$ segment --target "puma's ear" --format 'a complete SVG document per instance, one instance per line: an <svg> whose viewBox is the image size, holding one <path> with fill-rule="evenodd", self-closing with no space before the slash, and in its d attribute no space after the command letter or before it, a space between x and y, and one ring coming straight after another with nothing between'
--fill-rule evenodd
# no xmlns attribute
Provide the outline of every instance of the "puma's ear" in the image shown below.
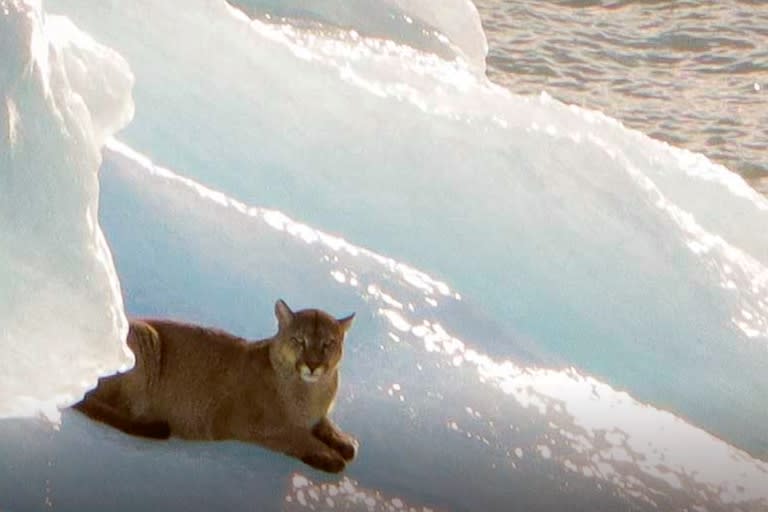
<svg viewBox="0 0 768 512"><path fill-rule="evenodd" d="M340 319L336 319L339 325L345 333L348 331L352 324L355 315L354 313L346 317Z"/></svg>
<svg viewBox="0 0 768 512"><path fill-rule="evenodd" d="M278 299L275 304L275 314L277 318L279 327L281 329L288 327L292 322L294 318L294 314L287 304L281 299Z"/></svg>

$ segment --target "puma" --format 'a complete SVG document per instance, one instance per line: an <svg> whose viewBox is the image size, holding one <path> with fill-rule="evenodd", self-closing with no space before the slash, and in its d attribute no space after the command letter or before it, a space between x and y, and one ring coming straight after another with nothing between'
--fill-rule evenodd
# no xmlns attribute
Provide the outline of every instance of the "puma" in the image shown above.
<svg viewBox="0 0 768 512"><path fill-rule="evenodd" d="M136 363L131 370L100 379L96 388L86 394L74 407L90 417L133 435L162 439L172 436L192 440L237 440L254 443L294 457L317 469L333 473L340 472L357 454L358 442L340 429L327 417L336 397L345 334L351 326L354 314L338 320L323 311L311 309L294 312L281 299L274 305L279 331L271 338L253 343L219 330L165 320L131 320L127 343L135 355Z"/></svg>

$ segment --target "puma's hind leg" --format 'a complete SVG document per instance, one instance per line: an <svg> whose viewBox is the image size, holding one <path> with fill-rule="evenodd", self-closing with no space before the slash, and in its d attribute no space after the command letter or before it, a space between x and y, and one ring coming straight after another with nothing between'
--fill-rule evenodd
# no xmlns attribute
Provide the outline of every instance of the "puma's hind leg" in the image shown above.
<svg viewBox="0 0 768 512"><path fill-rule="evenodd" d="M97 387L86 394L83 400L73 407L97 421L107 424L128 434L155 439L167 439L171 434L168 422L147 417L151 386L157 383L161 352L159 336L156 330L145 322L131 321L127 344L136 357L136 365L129 371L100 378Z"/></svg>
<svg viewBox="0 0 768 512"><path fill-rule="evenodd" d="M355 458L359 447L357 440L342 431L328 418L324 417L313 427L312 432L314 436L339 454L346 461L350 461Z"/></svg>
<svg viewBox="0 0 768 512"><path fill-rule="evenodd" d="M130 377L126 374L118 374L100 378L96 388L88 392L82 400L72 407L85 414L94 420L111 426L131 435L156 439L167 439L170 435L170 428L167 422L161 421L151 421L139 418L131 412L130 401L126 399L124 388L126 381Z"/></svg>

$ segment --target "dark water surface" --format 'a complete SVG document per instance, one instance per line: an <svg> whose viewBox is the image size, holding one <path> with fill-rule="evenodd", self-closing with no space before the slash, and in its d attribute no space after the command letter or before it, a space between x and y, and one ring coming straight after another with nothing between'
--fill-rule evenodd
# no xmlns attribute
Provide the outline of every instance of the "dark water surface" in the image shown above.
<svg viewBox="0 0 768 512"><path fill-rule="evenodd" d="M555 0L476 0L489 43L488 76L517 93L536 94L543 90L562 101L601 111L657 139L704 154L743 176L758 189L768 194L768 11L768 1L647 0L643 1Z"/></svg>

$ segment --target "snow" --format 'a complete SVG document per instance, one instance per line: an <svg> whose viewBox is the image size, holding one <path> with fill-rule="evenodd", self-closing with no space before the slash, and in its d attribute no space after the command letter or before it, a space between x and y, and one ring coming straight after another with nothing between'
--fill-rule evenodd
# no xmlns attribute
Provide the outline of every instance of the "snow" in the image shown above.
<svg viewBox="0 0 768 512"><path fill-rule="evenodd" d="M115 53L75 30L69 21L52 15L43 21L40 6L30 2L2 2L0 12L0 191L0 353L0 417L43 414L54 420L59 416L56 407L69 404L95 383L96 377L133 363L122 341L126 328L119 285L109 250L97 222L99 151L106 137L128 122L132 114L131 75L127 63Z"/></svg>
<svg viewBox="0 0 768 512"><path fill-rule="evenodd" d="M361 454L342 477L323 476L291 459L238 443L151 442L129 437L66 410L58 427L36 419L0 419L0 508L11 510L306 510L685 510L764 510L768 505L766 377L768 235L764 231L768 204L728 170L624 128L611 118L541 98L516 97L486 81L455 34L459 21L430 17L430 2L379 3L443 34L460 53L446 55L390 25L352 28L365 17L354 11L328 36L311 25L333 21L341 3L284 2L312 24L265 17L277 4L250 2L265 11L254 20L220 0L88 2L84 0L50 1L46 8L72 18L42 17L35 3L0 1L0 84L5 101L0 174L0 253L5 271L2 308L17 337L2 337L0 404L14 417L38 382L45 412L76 399L97 374L125 364L122 296L131 315L164 316L217 326L254 339L274 333L272 306L278 296L296 308L321 307L338 316L357 312L347 345L335 421L361 439ZM133 114L129 91L135 73L136 116L116 140L107 137ZM25 150L30 132L45 143L46 151ZM28 293L24 312L9 288ZM36 286L25 279L25 270L41 272ZM467 3L455 2L459 13L473 13ZM482 34L468 38L483 48ZM97 185L100 146L104 156Z"/></svg>

